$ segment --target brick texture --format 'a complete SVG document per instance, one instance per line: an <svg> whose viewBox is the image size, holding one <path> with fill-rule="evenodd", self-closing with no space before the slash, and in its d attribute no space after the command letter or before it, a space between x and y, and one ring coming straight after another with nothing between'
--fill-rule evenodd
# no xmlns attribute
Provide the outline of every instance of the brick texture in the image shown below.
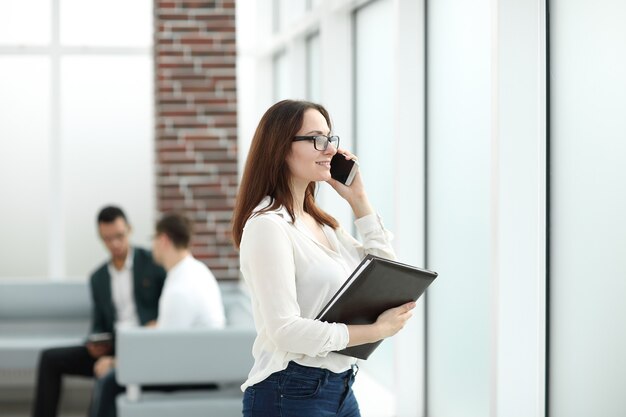
<svg viewBox="0 0 626 417"><path fill-rule="evenodd" d="M231 243L230 224L237 186L237 136L235 42L235 1L195 1L187 0L163 1L155 0L155 59L156 159L157 208L161 212L177 211L186 213L195 223L195 236L191 246L193 254L208 265L219 280L238 279L238 256Z"/></svg>

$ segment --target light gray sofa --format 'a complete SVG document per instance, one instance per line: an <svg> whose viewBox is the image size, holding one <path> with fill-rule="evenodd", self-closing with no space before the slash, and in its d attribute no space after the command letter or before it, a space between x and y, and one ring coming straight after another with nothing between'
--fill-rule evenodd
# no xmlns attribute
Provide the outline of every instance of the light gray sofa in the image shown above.
<svg viewBox="0 0 626 417"><path fill-rule="evenodd" d="M220 283L227 316L227 328L216 330L163 331L151 329L138 329L119 332L117 339L118 381L131 386L128 393L117 398L120 417L143 416L157 417L162 416L241 416L241 394L239 386L246 378L252 364L251 350L255 335L249 299L235 283ZM68 346L83 343L90 327L91 303L87 282L55 282L40 280L0 280L0 416L6 404L28 404L32 401L38 360L41 351L48 347ZM67 378L60 411L73 412L86 409L91 393L92 379ZM139 394L142 385L203 383L212 382L219 384L219 389L211 391L146 392Z"/></svg>
<svg viewBox="0 0 626 417"><path fill-rule="evenodd" d="M255 334L249 298L238 289L225 289L222 285L222 291L228 325L223 329L207 330L179 330L131 329L118 332L116 343L117 365L117 378L119 383L127 386L127 392L117 397L118 417L204 417L215 416L220 417L241 416L241 406L242 394L239 387L246 378L253 362L251 352ZM202 383L218 383L218 390L182 390L171 392L143 391L141 386L152 385L204 384Z"/></svg>
<svg viewBox="0 0 626 417"><path fill-rule="evenodd" d="M42 350L49 347L68 346L82 343L90 328L91 304L88 287L85 282L56 282L37 280L14 279L0 281L0 403L16 402L29 403L32 398L39 355ZM66 382L65 402L77 402L82 405L88 402L91 381L71 379Z"/></svg>

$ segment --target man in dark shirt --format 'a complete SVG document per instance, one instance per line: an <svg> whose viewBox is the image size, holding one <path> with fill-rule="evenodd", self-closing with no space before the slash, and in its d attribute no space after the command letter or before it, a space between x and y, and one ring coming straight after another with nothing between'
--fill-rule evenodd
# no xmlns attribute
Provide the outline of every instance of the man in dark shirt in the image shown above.
<svg viewBox="0 0 626 417"><path fill-rule="evenodd" d="M158 303L165 278L165 271L154 263L150 252L130 245L129 238L131 228L123 211L119 207L110 206L102 209L98 215L97 221L99 234L112 258L98 268L91 276L90 285L93 307L91 334L109 333L114 336L116 328L151 324L158 316ZM83 345L48 349L43 351L40 357L33 413L33 417L56 417L60 395L63 375L76 375L90 377L105 375L114 365L114 341L108 342L87 342Z"/></svg>

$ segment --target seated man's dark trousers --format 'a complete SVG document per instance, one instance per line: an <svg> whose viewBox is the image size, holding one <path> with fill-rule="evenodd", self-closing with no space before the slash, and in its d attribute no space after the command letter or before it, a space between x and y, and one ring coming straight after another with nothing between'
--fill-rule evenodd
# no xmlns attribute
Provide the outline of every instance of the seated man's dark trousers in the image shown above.
<svg viewBox="0 0 626 417"><path fill-rule="evenodd" d="M94 376L93 368L96 360L89 354L86 346L74 346L68 347L55 348L44 350L41 354L38 368L36 397L33 407L33 417L56 417L59 403L62 384L62 379L64 375L72 375L90 377Z"/></svg>

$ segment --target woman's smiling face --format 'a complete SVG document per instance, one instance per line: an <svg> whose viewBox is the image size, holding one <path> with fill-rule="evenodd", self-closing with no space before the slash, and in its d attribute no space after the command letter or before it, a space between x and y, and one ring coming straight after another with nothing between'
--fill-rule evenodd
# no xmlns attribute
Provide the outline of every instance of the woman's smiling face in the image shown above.
<svg viewBox="0 0 626 417"><path fill-rule="evenodd" d="M326 181L331 178L330 169L330 162L333 156L337 151L336 147L329 144L325 151L320 151L315 148L313 141L305 140L292 142L291 151L287 157L286 161L292 176L292 181L306 185L310 182L315 181ZM296 136L330 135L330 130L324 116L318 111L314 109L309 109L304 113L302 125Z"/></svg>

